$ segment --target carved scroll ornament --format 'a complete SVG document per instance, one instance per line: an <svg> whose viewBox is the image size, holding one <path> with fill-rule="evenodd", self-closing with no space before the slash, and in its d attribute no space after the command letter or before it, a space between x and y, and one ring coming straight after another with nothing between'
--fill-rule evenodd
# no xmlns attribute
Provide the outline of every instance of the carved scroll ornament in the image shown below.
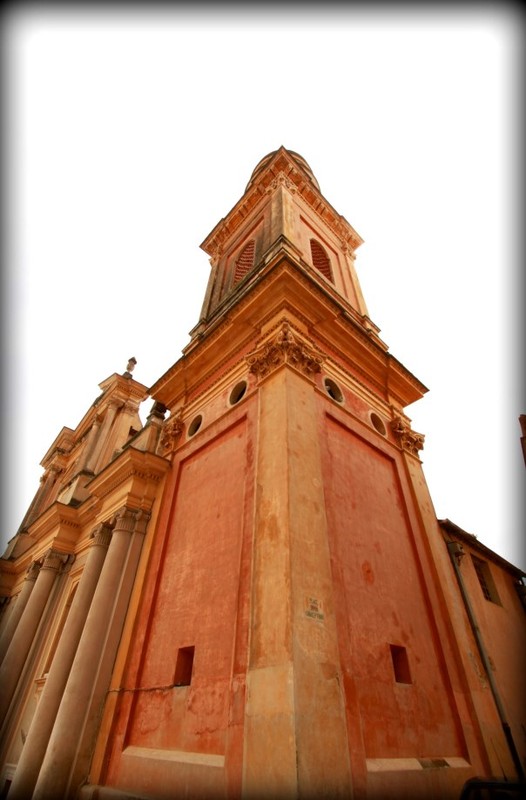
<svg viewBox="0 0 526 800"><path fill-rule="evenodd" d="M182 413L180 410L178 413L169 417L164 424L160 440L160 446L161 452L165 457L171 455L175 448L177 440L182 432L183 430Z"/></svg>
<svg viewBox="0 0 526 800"><path fill-rule="evenodd" d="M401 447L409 452L413 455L418 456L418 452L423 449L425 436L412 430L409 426L401 417L396 417L391 423L391 428L397 439Z"/></svg>
<svg viewBox="0 0 526 800"><path fill-rule="evenodd" d="M285 362L296 368L304 374L310 376L320 371L323 358L321 354L308 345L292 332L288 323L283 322L279 331L270 341L264 344L246 357L250 371L260 379Z"/></svg>
<svg viewBox="0 0 526 800"><path fill-rule="evenodd" d="M267 194L271 192L276 190L280 186L284 186L292 193L296 193L296 187L292 181L287 177L283 171L280 171L267 188L266 191Z"/></svg>

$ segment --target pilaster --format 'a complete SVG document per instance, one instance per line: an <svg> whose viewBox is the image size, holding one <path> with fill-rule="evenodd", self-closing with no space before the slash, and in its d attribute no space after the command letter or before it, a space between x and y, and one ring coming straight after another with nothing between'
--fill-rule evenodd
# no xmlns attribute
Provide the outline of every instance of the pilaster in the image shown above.
<svg viewBox="0 0 526 800"><path fill-rule="evenodd" d="M243 795L248 798L293 798L320 793L333 797L349 797L351 781L344 706L339 669L339 659L333 609L332 584L323 491L314 390L312 374L320 368L321 357L297 336L293 336L286 321L277 335L247 359L260 378L258 460L252 595L252 613L246 708Z"/></svg>
<svg viewBox="0 0 526 800"><path fill-rule="evenodd" d="M99 463L101 454L107 441L113 423L118 412L124 405L123 401L115 399L108 403L103 420L98 436L97 441L86 465L86 469L96 474L101 465Z"/></svg>

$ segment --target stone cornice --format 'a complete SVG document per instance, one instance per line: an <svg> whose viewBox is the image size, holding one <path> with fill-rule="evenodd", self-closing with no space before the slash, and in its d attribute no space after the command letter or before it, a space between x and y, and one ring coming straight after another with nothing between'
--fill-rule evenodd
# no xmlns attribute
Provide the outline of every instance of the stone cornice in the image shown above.
<svg viewBox="0 0 526 800"><path fill-rule="evenodd" d="M52 534L55 539L65 529L80 530L80 525L78 516L78 512L76 508L56 501L33 522L29 527L27 533L36 541L43 539Z"/></svg>
<svg viewBox="0 0 526 800"><path fill-rule="evenodd" d="M170 465L167 460L157 455L128 447L113 461L108 464L87 486L90 493L100 499L105 498L117 489L133 496L145 496L152 500L155 493L154 487L159 483Z"/></svg>
<svg viewBox="0 0 526 800"><path fill-rule="evenodd" d="M157 398L168 382L178 381L190 369L195 361L203 357L203 348L215 347L216 336L220 337L225 333L232 330L232 321L257 302L261 292L265 291L264 283L271 271L289 254L292 262L298 258L295 246L285 241L280 243L280 247L271 252L265 266L254 271L250 282L240 294L234 292L217 308L202 334L192 340L183 352L183 356L166 371L149 390L150 396ZM250 324L238 328L235 349L243 360L243 352L255 335L259 336L260 331L267 319L275 315L275 309L258 314L257 324L251 320ZM227 351L226 356L222 348L220 361L215 360L212 368L207 375L226 364L232 357L232 352ZM296 317L307 320L305 314L290 303L284 302L283 306L288 308ZM296 279L301 280L304 286L310 286L309 278L298 272ZM164 398L163 402L169 407L173 407L175 403ZM327 289L316 282L318 290L325 293ZM342 299L339 295L334 301L341 305Z"/></svg>
<svg viewBox="0 0 526 800"><path fill-rule="evenodd" d="M114 396L124 400L131 398L141 401L147 393L147 387L132 378L114 373L98 385L104 393L103 401L105 402Z"/></svg>
<svg viewBox="0 0 526 800"><path fill-rule="evenodd" d="M60 456L69 453L75 445L75 431L68 427L63 427L41 460L40 465L46 468L56 456Z"/></svg>
<svg viewBox="0 0 526 800"><path fill-rule="evenodd" d="M313 183L307 172L303 170L298 162L282 147L256 177L242 197L227 215L215 227L201 245L202 249L214 259L220 254L227 239L232 237L259 203L266 198L269 191L274 191L282 185L299 194L312 211L329 227L345 249L353 252L363 243L362 239L342 215L337 212L322 195Z"/></svg>
<svg viewBox="0 0 526 800"><path fill-rule="evenodd" d="M389 400L403 407L420 398L428 389L388 352L385 345L350 313L342 302L313 281L282 252L260 272L257 279L224 314L207 327L202 336L194 341L184 354L157 382L150 390L153 397L171 408L180 403L188 393L217 371L229 360L247 353L254 339L260 337L261 328L265 320L287 309L291 316L309 320L309 333L312 340L318 342L323 350L332 351L351 372L359 372L365 380L387 395Z"/></svg>

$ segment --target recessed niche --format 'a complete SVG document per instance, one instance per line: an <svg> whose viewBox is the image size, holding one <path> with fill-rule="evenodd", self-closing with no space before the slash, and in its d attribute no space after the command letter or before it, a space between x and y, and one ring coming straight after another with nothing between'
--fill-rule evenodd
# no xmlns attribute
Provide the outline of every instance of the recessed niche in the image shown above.
<svg viewBox="0 0 526 800"><path fill-rule="evenodd" d="M391 644L390 649L395 679L396 683L408 684L412 683L407 652L405 647Z"/></svg>
<svg viewBox="0 0 526 800"><path fill-rule="evenodd" d="M370 419L373 426L381 435L386 436L387 430L384 422L380 416L374 412L370 412Z"/></svg>
<svg viewBox="0 0 526 800"><path fill-rule="evenodd" d="M247 385L247 381L243 380L236 384L232 390L229 397L229 404L234 405L242 399L246 393L248 384Z"/></svg>
<svg viewBox="0 0 526 800"><path fill-rule="evenodd" d="M189 426L188 431L188 436L190 437L196 434L200 428L202 423L202 415L197 415L192 421Z"/></svg>
<svg viewBox="0 0 526 800"><path fill-rule="evenodd" d="M183 647L178 650L174 678L174 686L186 686L190 685L192 676L195 648L196 647L192 646L190 647Z"/></svg>
<svg viewBox="0 0 526 800"><path fill-rule="evenodd" d="M343 403L343 394L340 388L333 380L329 378L324 378L324 386L325 390L330 397L334 400L339 403Z"/></svg>

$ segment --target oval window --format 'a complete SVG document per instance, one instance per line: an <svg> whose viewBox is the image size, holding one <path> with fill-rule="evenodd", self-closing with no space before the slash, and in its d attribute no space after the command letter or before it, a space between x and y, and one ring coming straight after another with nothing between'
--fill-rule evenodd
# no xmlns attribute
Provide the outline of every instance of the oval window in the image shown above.
<svg viewBox="0 0 526 800"><path fill-rule="evenodd" d="M343 403L343 394L341 390L337 384L333 380L329 378L324 378L324 386L327 393L332 399L339 403Z"/></svg>
<svg viewBox="0 0 526 800"><path fill-rule="evenodd" d="M247 387L247 381L243 380L236 384L232 390L229 397L229 401L230 405L234 405L240 401L246 393Z"/></svg>
<svg viewBox="0 0 526 800"><path fill-rule="evenodd" d="M190 437L194 435L200 429L202 421L202 415L197 415L192 421L188 429L188 436Z"/></svg>
<svg viewBox="0 0 526 800"><path fill-rule="evenodd" d="M387 432L384 422L380 416L374 412L370 412L370 419L373 426L379 433L385 436Z"/></svg>

